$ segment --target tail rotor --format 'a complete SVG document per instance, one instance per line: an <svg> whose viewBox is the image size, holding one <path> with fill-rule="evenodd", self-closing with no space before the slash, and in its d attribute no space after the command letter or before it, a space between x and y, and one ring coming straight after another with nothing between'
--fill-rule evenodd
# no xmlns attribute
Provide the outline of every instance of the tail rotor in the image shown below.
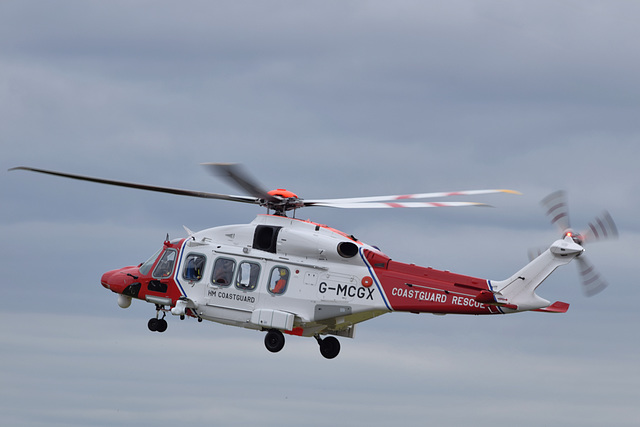
<svg viewBox="0 0 640 427"><path fill-rule="evenodd" d="M586 230L581 233L574 232L570 225L570 219L568 211L567 194L563 191L556 191L546 197L540 202L552 224L559 228L565 238L569 237L578 245L583 246L587 243L612 239L617 238L618 234L617 228L610 214L606 211L590 222ZM607 281L603 278L582 252L576 259L581 279L583 292L587 296L592 296L604 290L608 285Z"/></svg>

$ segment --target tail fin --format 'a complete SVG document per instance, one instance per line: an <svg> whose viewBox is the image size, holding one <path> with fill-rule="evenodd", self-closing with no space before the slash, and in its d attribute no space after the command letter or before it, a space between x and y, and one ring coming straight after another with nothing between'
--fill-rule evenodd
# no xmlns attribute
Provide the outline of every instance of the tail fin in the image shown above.
<svg viewBox="0 0 640 427"><path fill-rule="evenodd" d="M550 302L538 296L535 292L536 288L558 267L567 264L585 250L568 236L555 242L545 251L508 279L501 281L490 281L495 298L498 304L506 306L506 310L516 311L539 310L550 306Z"/></svg>

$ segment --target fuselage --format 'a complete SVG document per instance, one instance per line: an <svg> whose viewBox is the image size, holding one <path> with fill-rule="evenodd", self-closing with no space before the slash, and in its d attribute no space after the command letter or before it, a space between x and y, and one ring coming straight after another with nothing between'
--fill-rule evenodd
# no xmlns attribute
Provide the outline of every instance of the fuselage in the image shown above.
<svg viewBox="0 0 640 427"><path fill-rule="evenodd" d="M145 263L105 273L102 279L103 286L121 295L120 299L136 298L164 307L176 307L181 299L187 315L226 324L256 329L276 328L291 334L309 336L320 334L353 336L354 325L390 311L473 314L497 314L503 311L487 297L491 292L490 281L393 261L378 249L342 232L320 224L280 216L260 215L250 224L215 227L192 234L188 238L165 242L163 248Z"/></svg>

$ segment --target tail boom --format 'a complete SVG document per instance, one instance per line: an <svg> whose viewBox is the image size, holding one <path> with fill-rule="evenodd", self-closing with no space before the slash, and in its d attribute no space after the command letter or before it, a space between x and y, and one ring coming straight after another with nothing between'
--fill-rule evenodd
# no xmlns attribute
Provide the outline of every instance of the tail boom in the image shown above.
<svg viewBox="0 0 640 427"><path fill-rule="evenodd" d="M381 253L365 250L364 254L367 263L377 279L378 288L383 295L388 309L392 311L400 311L418 313L451 314L501 314L496 303L488 304L476 298L484 292L491 292L489 283L487 280L419 266L393 261Z"/></svg>
<svg viewBox="0 0 640 427"><path fill-rule="evenodd" d="M450 314L502 314L533 310L537 311L559 313L568 311L568 304L560 302L552 304L535 293L536 288L557 268L568 263L585 250L570 238L566 237L553 243L547 250L506 280L494 281L393 261L382 253L364 250L364 258L377 279L376 283L383 296L388 309L392 311L401 311L419 313Z"/></svg>

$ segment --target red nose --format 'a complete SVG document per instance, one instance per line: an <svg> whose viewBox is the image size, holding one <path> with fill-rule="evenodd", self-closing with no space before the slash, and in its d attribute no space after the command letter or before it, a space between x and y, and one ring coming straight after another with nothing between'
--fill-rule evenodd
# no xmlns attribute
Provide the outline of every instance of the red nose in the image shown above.
<svg viewBox="0 0 640 427"><path fill-rule="evenodd" d="M111 282L110 282L114 274L117 270L113 270L103 274L101 278L101 282L102 286L108 289L112 288L111 287Z"/></svg>
<svg viewBox="0 0 640 427"><path fill-rule="evenodd" d="M113 291L117 293L122 293L127 286L132 282L133 276L127 274L131 267L126 267L124 268L107 272L102 275L101 282L102 286Z"/></svg>

